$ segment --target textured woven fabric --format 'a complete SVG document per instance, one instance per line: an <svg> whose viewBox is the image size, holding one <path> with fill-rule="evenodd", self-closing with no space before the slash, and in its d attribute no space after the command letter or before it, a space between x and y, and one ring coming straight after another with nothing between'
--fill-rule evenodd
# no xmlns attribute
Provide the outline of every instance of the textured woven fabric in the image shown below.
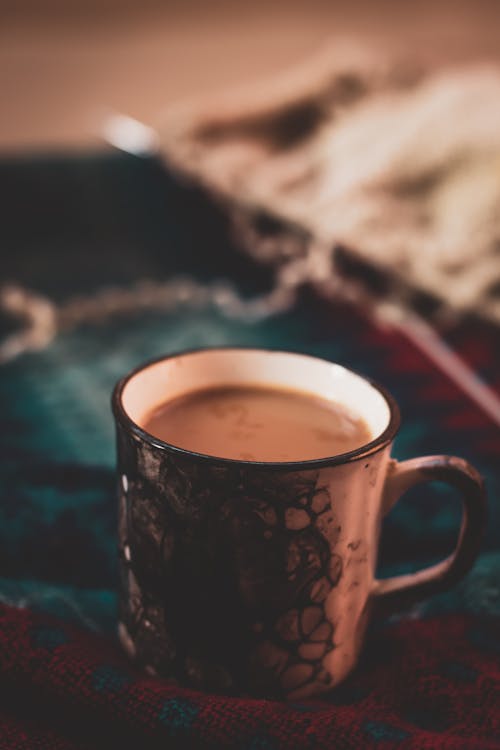
<svg viewBox="0 0 500 750"><path fill-rule="evenodd" d="M49 617L11 608L0 609L0 648L1 688L7 703L17 703L17 716L0 714L3 747L33 748L120 747L140 747L243 748L254 750L324 748L350 748L395 747L409 749L438 748L487 750L497 748L500 735L499 701L500 697L499 632L500 621L457 616L401 624L372 635L360 668L344 685L325 699L289 704L255 699L233 698L198 693L135 674L114 644ZM29 706L36 717L29 724L25 720Z"/></svg>
<svg viewBox="0 0 500 750"><path fill-rule="evenodd" d="M253 325L227 318L211 308L135 315L62 333L44 350L17 358L0 369L0 749L56 749L128 747L242 748L252 750L299 748L500 748L500 492L498 428L399 333L381 330L354 308L331 305L305 292L293 310ZM394 446L396 458L445 452L467 457L484 474L489 494L489 521L479 560L463 583L386 621L373 623L358 671L341 687L320 700L289 704L201 694L135 673L115 642L116 525L113 429L108 397L115 379L144 359L186 347L225 343L277 346L313 353L348 365L380 381L394 393L402 408L403 426ZM198 265L191 245L218 233L213 217L188 230L178 218L179 199L170 185L166 192L154 168L131 161L66 164L63 177L52 164L36 167L31 179L16 177L20 199L34 190L49 168L52 188L39 212L65 208L50 227L31 224L11 226L17 250L7 259L10 277L56 298L108 284L113 279L125 286L137 277L163 277L193 268L204 278L220 274L222 260L214 253L213 266L202 256ZM381 542L379 574L393 576L445 557L455 545L460 506L452 495L438 487L423 487L408 494L386 519ZM449 341L500 392L499 334L494 331L471 323L448 332ZM90 203L94 185L101 184L108 215L88 231L87 260L82 260L82 228L72 241L69 198ZM224 269L249 290L265 284L265 276L240 271L230 264ZM166 211L141 210L137 192L148 191L159 204L165 198ZM36 262L35 233L42 248L54 254L48 266Z"/></svg>

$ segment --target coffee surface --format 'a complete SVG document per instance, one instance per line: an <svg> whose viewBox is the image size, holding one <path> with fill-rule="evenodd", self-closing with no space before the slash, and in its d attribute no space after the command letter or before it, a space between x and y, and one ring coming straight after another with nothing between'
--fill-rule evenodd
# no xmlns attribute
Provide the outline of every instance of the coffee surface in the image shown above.
<svg viewBox="0 0 500 750"><path fill-rule="evenodd" d="M342 405L305 392L265 386L228 386L199 390L161 404L149 414L142 424L146 431L156 437L175 446L208 455L241 460L272 462L311 460L340 454L361 447L373 438L363 419Z"/></svg>

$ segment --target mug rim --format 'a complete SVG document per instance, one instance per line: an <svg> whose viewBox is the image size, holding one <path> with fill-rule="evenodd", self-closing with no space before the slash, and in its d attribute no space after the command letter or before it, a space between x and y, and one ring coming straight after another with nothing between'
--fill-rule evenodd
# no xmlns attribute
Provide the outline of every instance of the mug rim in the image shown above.
<svg viewBox="0 0 500 750"><path fill-rule="evenodd" d="M396 400L388 390L372 379L345 365L339 365L349 372L363 379L379 392L385 400L389 409L389 421L386 428L374 439L351 451L320 458L295 461L261 461L227 458L198 452L171 444L156 437L144 429L129 416L122 403L122 396L125 387L133 377L155 364L189 354L226 350L243 351L253 351L257 353L270 353L293 354L330 364L340 364L318 356L294 350L274 347L258 347L250 345L228 345L197 347L181 350L149 359L131 370L117 382L112 392L111 405L115 419L128 431L147 444L177 456L182 456L206 463L227 466L241 466L275 470L304 470L341 465L370 456L386 447L392 442L400 427L400 411Z"/></svg>

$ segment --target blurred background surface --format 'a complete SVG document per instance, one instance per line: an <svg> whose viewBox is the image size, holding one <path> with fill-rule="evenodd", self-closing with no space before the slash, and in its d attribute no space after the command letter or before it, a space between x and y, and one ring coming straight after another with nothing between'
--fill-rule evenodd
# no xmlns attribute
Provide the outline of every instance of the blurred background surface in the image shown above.
<svg viewBox="0 0 500 750"><path fill-rule="evenodd" d="M146 122L153 121L164 106L181 99L262 78L281 71L316 52L324 43L347 38L433 63L465 61L500 57L500 4L494 0L450 0L403 3L393 0L338 2L323 0L291 0L272 4L259 0L244 2L189 0L144 0L140 3L129 0L20 0L0 3L0 151L46 148L78 149L97 143L99 127L105 112L110 109L124 112Z"/></svg>

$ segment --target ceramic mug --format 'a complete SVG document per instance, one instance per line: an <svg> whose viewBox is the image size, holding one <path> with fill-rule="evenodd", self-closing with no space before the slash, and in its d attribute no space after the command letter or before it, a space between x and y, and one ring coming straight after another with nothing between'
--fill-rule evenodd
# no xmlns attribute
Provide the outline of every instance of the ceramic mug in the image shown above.
<svg viewBox="0 0 500 750"><path fill-rule="evenodd" d="M261 349L217 348L184 352L147 363L121 380L114 389L113 406L117 429L119 488L120 599L119 636L126 651L146 670L201 689L275 697L302 698L324 692L345 678L357 661L372 605L382 603L395 608L451 586L469 570L478 552L486 512L483 482L476 470L463 459L445 456L422 457L400 463L390 458L391 448L401 420L395 400L381 387L342 366L303 354ZM264 384L304 390L343 404L365 418L373 440L354 451L321 459L291 462L261 462L218 458L175 447L148 434L141 426L147 413L164 401L203 387ZM462 525L455 552L443 562L415 573L382 580L374 578L382 518L410 486L438 479L458 489L463 499Z"/></svg>

